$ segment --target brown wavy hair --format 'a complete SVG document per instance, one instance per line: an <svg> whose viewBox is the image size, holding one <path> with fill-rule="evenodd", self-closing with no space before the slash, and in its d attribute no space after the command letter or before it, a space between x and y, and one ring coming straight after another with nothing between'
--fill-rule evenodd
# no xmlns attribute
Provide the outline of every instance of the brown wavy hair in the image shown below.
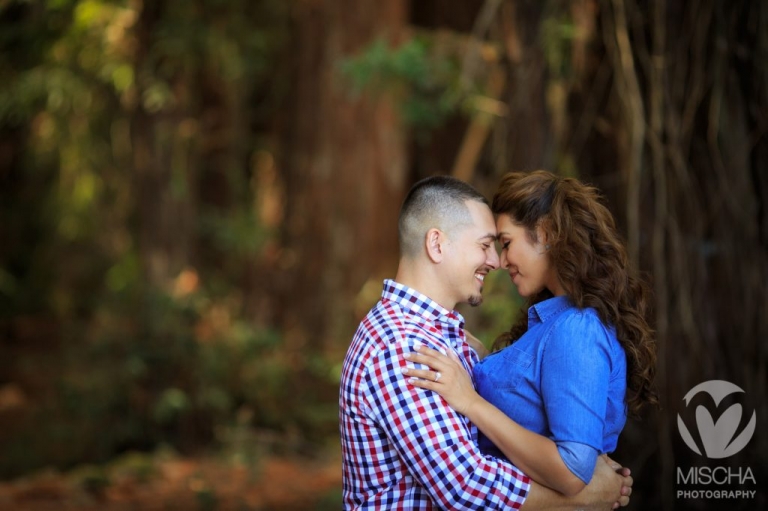
<svg viewBox="0 0 768 511"><path fill-rule="evenodd" d="M547 238L548 253L566 293L577 308L594 308L603 323L614 327L619 341L625 350L627 358L627 391L626 400L630 413L636 415L644 404L659 405L654 383L656 360L656 345L653 331L646 320L649 313L649 289L630 264L624 244L617 232L613 216L604 205L597 190L572 178L563 178L542 170L528 173L509 173L504 176L493 198L492 209L495 215L508 215L514 223L525 228L530 241L537 242L537 227L541 227ZM509 330L497 338L493 346L496 351L519 339L528 329L528 314L523 312ZM547 289L529 298L526 308L553 296Z"/></svg>

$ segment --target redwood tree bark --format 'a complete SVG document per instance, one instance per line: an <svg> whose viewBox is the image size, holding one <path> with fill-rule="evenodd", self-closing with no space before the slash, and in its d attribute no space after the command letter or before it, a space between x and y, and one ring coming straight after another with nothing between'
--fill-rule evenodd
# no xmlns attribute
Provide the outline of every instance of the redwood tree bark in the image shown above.
<svg viewBox="0 0 768 511"><path fill-rule="evenodd" d="M277 309L278 322L284 329L287 350L298 355L308 349L342 351L347 345L359 318L351 306L367 282L394 275L398 250L396 228L398 210L406 187L405 137L395 105L385 96L353 96L339 69L340 62L380 36L395 44L402 35L407 16L405 0L381 2L370 0L299 1L295 7L292 83L277 163L283 176L286 199L282 249L277 260L278 270L273 281L280 305ZM295 356L296 363L301 364L309 357Z"/></svg>
<svg viewBox="0 0 768 511"><path fill-rule="evenodd" d="M165 105L157 111L148 110L143 99L154 78L157 62L152 61L153 46L156 42L155 30L162 18L166 3L162 1L141 2L138 18L134 27L135 47L134 65L136 76L136 99L130 120L136 200L137 234L139 253L144 280L151 288L162 289L185 267L189 259L195 217L192 213L193 196L190 191L195 157L188 158L189 164L178 161L174 152L180 142L178 127L181 121L190 116L180 89L190 86L188 77L180 76L170 86L175 86L174 94L178 104L174 106Z"/></svg>

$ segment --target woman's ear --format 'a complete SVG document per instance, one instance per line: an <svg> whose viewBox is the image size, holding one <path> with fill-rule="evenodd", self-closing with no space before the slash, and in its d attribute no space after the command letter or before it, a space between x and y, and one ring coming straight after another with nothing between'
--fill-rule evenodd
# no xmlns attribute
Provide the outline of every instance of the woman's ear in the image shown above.
<svg viewBox="0 0 768 511"><path fill-rule="evenodd" d="M549 239L547 231L542 224L542 222L538 222L540 223L536 227L536 233L537 243L541 247L543 251L548 251L551 247L550 239Z"/></svg>
<svg viewBox="0 0 768 511"><path fill-rule="evenodd" d="M430 260L435 263L439 263L442 262L444 255L444 246L446 239L443 232L436 228L431 228L427 233L425 239L425 246L427 254Z"/></svg>

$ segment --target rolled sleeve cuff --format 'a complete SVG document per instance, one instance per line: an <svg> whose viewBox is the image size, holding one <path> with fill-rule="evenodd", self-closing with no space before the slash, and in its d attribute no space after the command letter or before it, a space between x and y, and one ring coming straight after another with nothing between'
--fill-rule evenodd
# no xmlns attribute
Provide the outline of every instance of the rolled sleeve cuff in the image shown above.
<svg viewBox="0 0 768 511"><path fill-rule="evenodd" d="M557 447L560 455L563 461L570 471L586 484L589 484L594 471L599 453L596 449L588 445L576 442L567 441L557 442Z"/></svg>

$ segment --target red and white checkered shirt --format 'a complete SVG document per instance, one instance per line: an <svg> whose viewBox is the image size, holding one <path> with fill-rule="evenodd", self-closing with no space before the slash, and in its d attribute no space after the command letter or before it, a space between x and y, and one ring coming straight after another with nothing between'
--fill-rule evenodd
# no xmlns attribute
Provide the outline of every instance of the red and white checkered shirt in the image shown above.
<svg viewBox="0 0 768 511"><path fill-rule="evenodd" d="M481 454L476 443L477 430L465 417L453 411L437 393L410 385L401 369L414 364L404 360L403 355L414 351L419 344L444 352L454 350L470 373L478 357L465 340L463 319L459 313L447 310L427 297L406 286L387 280L380 300L360 324L344 361L340 391L340 425L343 460L343 496L345 509L427 510L438 509L461 509L484 510L519 509L531 488L529 478L508 462Z"/></svg>

